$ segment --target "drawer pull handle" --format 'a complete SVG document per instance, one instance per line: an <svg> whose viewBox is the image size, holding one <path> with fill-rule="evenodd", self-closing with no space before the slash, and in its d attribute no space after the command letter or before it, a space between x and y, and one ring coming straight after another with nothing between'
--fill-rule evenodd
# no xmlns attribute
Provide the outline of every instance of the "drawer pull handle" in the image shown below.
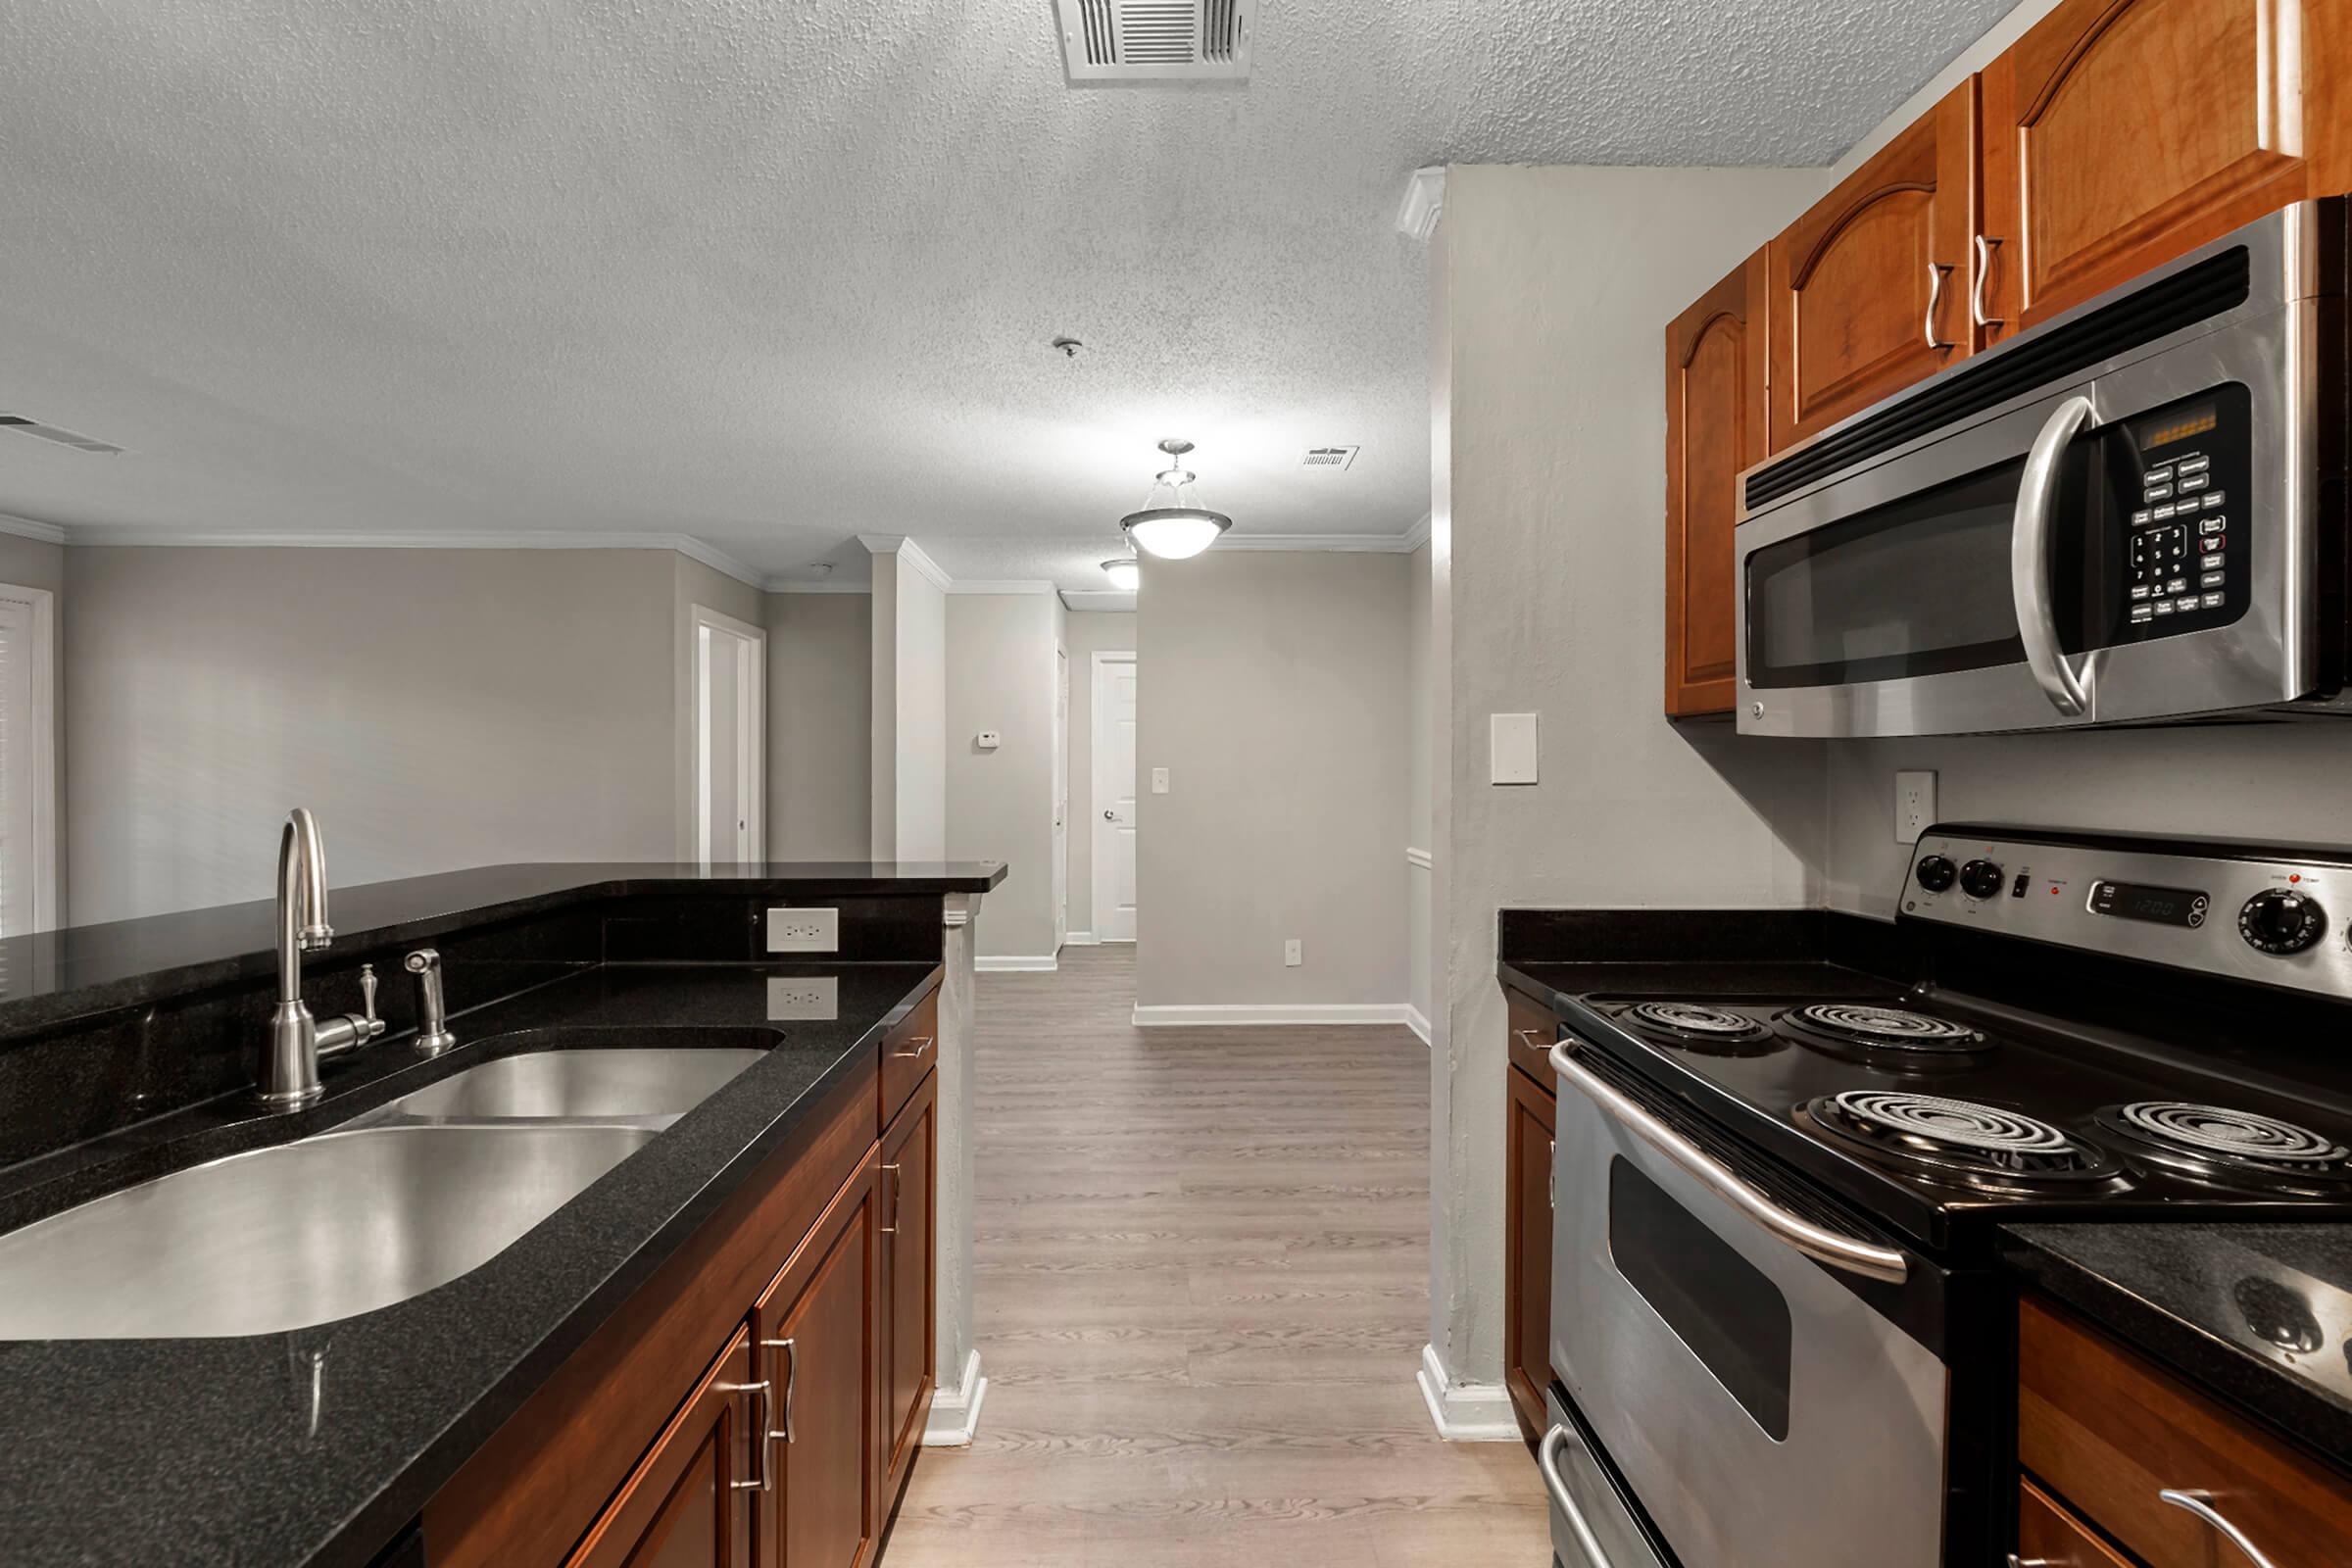
<svg viewBox="0 0 2352 1568"><path fill-rule="evenodd" d="M2255 1546L2242 1530L2212 1506L2209 1493L2166 1488L2158 1493L2159 1499L2192 1514L2233 1544L2255 1568L2277 1568L2271 1559Z"/></svg>
<svg viewBox="0 0 2352 1568"><path fill-rule="evenodd" d="M1513 1031L1514 1036L1533 1051L1542 1052L1547 1049L1546 1045L1539 1040L1540 1030L1533 1028L1524 1028Z"/></svg>
<svg viewBox="0 0 2352 1568"><path fill-rule="evenodd" d="M1539 1445L1538 1455L1540 1472L1554 1506L1565 1519L1583 1554L1593 1568L1614 1568L1613 1561L1604 1548L1573 1496L1559 1468L1559 1452L1570 1440L1571 1434L1565 1427L1553 1425Z"/></svg>
<svg viewBox="0 0 2352 1568"><path fill-rule="evenodd" d="M925 1054L935 1041L931 1036L912 1037L910 1049L902 1049L893 1052L893 1057L901 1059L909 1059L918 1058Z"/></svg>

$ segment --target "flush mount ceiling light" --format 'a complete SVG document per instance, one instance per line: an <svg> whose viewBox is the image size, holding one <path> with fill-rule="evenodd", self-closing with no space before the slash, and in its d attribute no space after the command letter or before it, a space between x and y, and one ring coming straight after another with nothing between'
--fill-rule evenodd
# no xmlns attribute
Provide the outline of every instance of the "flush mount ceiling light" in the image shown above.
<svg viewBox="0 0 2352 1568"><path fill-rule="evenodd" d="M1171 437L1156 444L1171 460L1171 466L1156 474L1143 509L1121 518L1120 525L1133 544L1161 559L1182 560L1200 554L1233 525L1230 516L1195 505L1188 495L1197 475L1179 465L1194 444Z"/></svg>
<svg viewBox="0 0 2352 1568"><path fill-rule="evenodd" d="M1136 592L1140 585L1140 563L1133 555L1101 562L1101 567L1116 592Z"/></svg>

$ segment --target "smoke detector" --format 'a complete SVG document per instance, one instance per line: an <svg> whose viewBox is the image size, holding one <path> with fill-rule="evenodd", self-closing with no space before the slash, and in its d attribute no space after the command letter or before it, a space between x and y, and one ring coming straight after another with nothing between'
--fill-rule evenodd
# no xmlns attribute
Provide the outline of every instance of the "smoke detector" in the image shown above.
<svg viewBox="0 0 2352 1568"><path fill-rule="evenodd" d="M1360 445L1320 446L1306 450L1301 461L1301 467L1344 471L1351 466L1360 450Z"/></svg>
<svg viewBox="0 0 2352 1568"><path fill-rule="evenodd" d="M117 455L123 452L124 448L22 416L11 414L0 414L0 429L30 436L90 454L101 455Z"/></svg>
<svg viewBox="0 0 2352 1568"><path fill-rule="evenodd" d="M1249 74L1249 45L1257 0L1055 0L1067 75L1071 83L1174 81L1194 79L1246 79Z"/></svg>

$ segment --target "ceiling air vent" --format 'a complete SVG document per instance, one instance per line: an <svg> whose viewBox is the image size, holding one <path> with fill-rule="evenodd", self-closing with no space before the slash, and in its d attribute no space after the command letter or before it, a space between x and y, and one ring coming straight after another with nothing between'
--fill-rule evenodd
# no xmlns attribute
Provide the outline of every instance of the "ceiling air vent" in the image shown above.
<svg viewBox="0 0 2352 1568"><path fill-rule="evenodd" d="M122 447L14 414L0 414L0 430L31 436L89 454L116 455L124 451Z"/></svg>
<svg viewBox="0 0 2352 1568"><path fill-rule="evenodd" d="M1360 446L1323 446L1307 449L1301 463L1302 467L1343 470L1349 467L1360 450Z"/></svg>
<svg viewBox="0 0 2352 1568"><path fill-rule="evenodd" d="M1073 83L1248 78L1249 41L1257 0L1055 0L1068 78Z"/></svg>

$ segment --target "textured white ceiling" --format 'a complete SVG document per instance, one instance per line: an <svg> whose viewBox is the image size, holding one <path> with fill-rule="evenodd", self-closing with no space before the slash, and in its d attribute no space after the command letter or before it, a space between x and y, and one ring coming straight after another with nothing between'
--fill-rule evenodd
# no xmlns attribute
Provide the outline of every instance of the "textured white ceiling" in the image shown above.
<svg viewBox="0 0 2352 1568"><path fill-rule="evenodd" d="M958 576L1047 576L1083 589L1145 487L1161 434L1194 438L1204 497L1256 534L1401 533L1427 510L1425 250L1392 228L1406 172L1429 162L1822 164L1835 157L2005 10L2007 0L1265 0L1247 86L1070 89L1061 78L1050 0L7 0L0 13L0 404L131 448L105 460L0 435L0 511L66 525L208 533L551 530L691 533L766 572L859 555L857 532L911 533ZM1362 443L1348 474L1299 470L1298 453L1313 443ZM1089 344L1074 362L1046 347L1061 331Z"/></svg>

